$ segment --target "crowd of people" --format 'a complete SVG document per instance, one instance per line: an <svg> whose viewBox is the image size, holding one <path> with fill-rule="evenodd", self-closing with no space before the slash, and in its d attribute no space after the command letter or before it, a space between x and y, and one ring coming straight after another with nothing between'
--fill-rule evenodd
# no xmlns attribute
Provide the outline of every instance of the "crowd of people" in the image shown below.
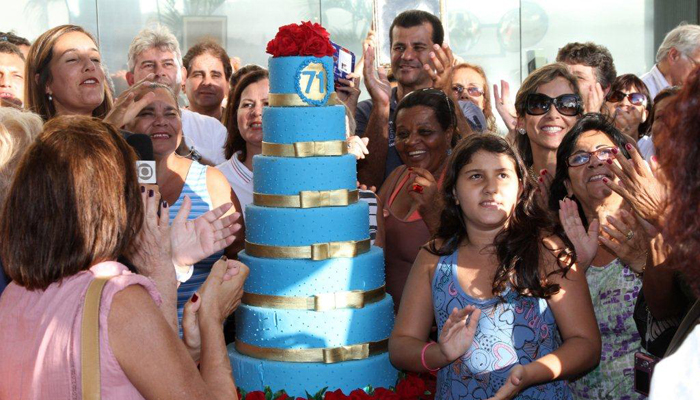
<svg viewBox="0 0 700 400"><path fill-rule="evenodd" d="M385 252L387 292L393 297L397 316L389 344L390 361L400 370L438 373L437 399L680 399L700 398L698 351L700 347L700 211L700 67L700 26L683 23L668 33L658 50L654 67L646 75L617 74L613 56L604 46L589 42L563 43L554 62L530 72L512 98L508 81L490 87L485 68L453 55L440 20L426 11L410 10L397 15L390 28L391 71L376 67L376 47L369 32L356 73L335 83L337 95L346 108L348 151L356 156L360 200L370 203L371 238ZM88 293L103 281L97 342L103 398L236 398L236 390L225 346L235 338L231 316L240 303L248 268L236 260L245 240L244 208L253 202L254 157L262 153L264 108L269 104L269 72L259 65L238 66L220 45L207 39L189 48L183 58L177 38L163 26L142 29L128 49L127 90L115 94L94 37L80 26L64 25L49 29L33 41L0 31L0 205L0 377L0 398L80 398L92 373L81 359ZM155 161L154 182L141 181L135 166L138 160ZM139 136L149 138L147 149L132 145ZM498 132L497 114L507 131ZM370 99L358 101L363 87Z"/></svg>

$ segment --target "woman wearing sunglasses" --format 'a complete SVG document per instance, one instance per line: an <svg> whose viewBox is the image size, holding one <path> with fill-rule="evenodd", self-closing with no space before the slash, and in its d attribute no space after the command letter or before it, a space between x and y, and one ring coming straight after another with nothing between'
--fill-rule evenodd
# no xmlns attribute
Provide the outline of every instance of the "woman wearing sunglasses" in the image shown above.
<svg viewBox="0 0 700 400"><path fill-rule="evenodd" d="M482 111L487 122L486 130L496 132L496 120L492 110L489 87L484 71L481 66L467 63L461 63L453 67L452 81L451 86L454 94L459 101L466 100L470 101L477 105Z"/></svg>
<svg viewBox="0 0 700 400"><path fill-rule="evenodd" d="M619 195L611 190L605 182L618 180L608 167L620 151L627 158L631 140L617 130L607 117L601 114L586 114L563 139L557 152L557 170L550 189L549 209L559 210L559 225L556 233L566 235L575 249L576 264L585 272L602 341L601 361L593 371L569 384L576 399L645 399L633 391L634 353L641 348L640 337L633 318L634 307L642 284L641 275L644 270L648 241L639 227L629 204Z"/></svg>
<svg viewBox="0 0 700 400"><path fill-rule="evenodd" d="M516 96L515 105L517 115L515 144L526 165L530 169L532 177L537 177L540 196L545 201L548 190L549 184L556 169L556 152L563 138L572 128L582 113L583 107L576 78L569 73L565 64L555 63L544 66L533 72L526 78Z"/></svg>
<svg viewBox="0 0 700 400"><path fill-rule="evenodd" d="M604 103L604 108L610 116L614 119L616 128L626 135L637 141L642 136L646 134L649 128L648 119L650 113L652 109L652 102L646 85L636 76L632 74L626 74L617 77L613 83Z"/></svg>

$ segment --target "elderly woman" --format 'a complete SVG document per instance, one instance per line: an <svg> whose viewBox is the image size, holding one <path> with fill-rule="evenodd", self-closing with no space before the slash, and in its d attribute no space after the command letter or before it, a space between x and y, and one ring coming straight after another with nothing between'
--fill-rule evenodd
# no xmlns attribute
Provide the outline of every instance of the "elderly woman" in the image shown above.
<svg viewBox="0 0 700 400"><path fill-rule="evenodd" d="M253 202L253 157L262 153L262 141L263 137L262 124L262 115L263 107L267 106L269 93L269 76L267 70L259 69L248 73L242 77L236 86L233 95L229 97L223 122L229 132L224 150L227 161L217 167L227 179L231 187L238 197L244 212L246 206Z"/></svg>
<svg viewBox="0 0 700 400"><path fill-rule="evenodd" d="M614 119L616 128L621 132L636 141L641 137L646 134L649 128L649 118L652 108L652 101L647 88L643 81L633 74L626 74L617 77L613 83L605 99L604 108L610 116Z"/></svg>
<svg viewBox="0 0 700 400"><path fill-rule="evenodd" d="M404 165L393 171L382 186L378 197L383 208L384 223L378 231L375 244L385 249L387 292L392 295L396 311L399 306L406 279L422 245L428 241L439 225L438 189L443 179L448 157L458 137L454 103L443 91L432 89L424 89L412 92L403 98L397 106L394 123L396 128L396 148Z"/></svg>
<svg viewBox="0 0 700 400"><path fill-rule="evenodd" d="M600 364L591 372L569 384L576 398L587 399L631 399L644 398L633 391L634 353L640 349L640 337L632 317L636 300L642 285L641 277L646 263L646 239L638 228L630 206L623 198L608 187L606 182L616 178L609 168L617 152L628 156L629 139L618 131L603 114L586 114L563 139L557 151L557 170L550 189L549 206L551 210L559 210L560 223L575 248L578 264L585 272L602 340L602 352ZM599 228L602 224L604 235L599 236Z"/></svg>
<svg viewBox="0 0 700 400"><path fill-rule="evenodd" d="M491 132L496 132L496 120L491 105L490 91L484 70L481 66L468 63L461 63L453 66L452 81L452 89L458 100L467 100L472 102L478 106L482 111L487 122L485 129Z"/></svg>
<svg viewBox="0 0 700 400"><path fill-rule="evenodd" d="M154 195L139 189L134 165L135 154L112 126L91 118L74 116L53 118L23 158L4 207L0 224L0 248L7 272L12 280L0 299L0 375L0 398L82 398L81 384L95 371L81 368L82 345L99 353L97 387L103 399L179 398L184 399L232 399L236 394L220 325L238 299L248 269L241 265L237 279L225 280L226 264L220 262L214 275L188 305L188 317L197 320L198 332L187 329L190 343L201 341L201 360L200 371L165 315L164 293L158 290L151 280L128 271L127 267L114 260L127 253L139 270L153 268L171 276L170 281L175 285L170 248L161 244L169 241L168 208L162 205L160 218L156 214L158 204ZM96 278L107 278L96 315L83 312L87 289ZM83 317L99 319L95 348L84 342L81 329ZM188 247L190 256L196 256L201 243ZM64 212L56 212L55 204L61 204ZM172 235L183 230L173 226Z"/></svg>
<svg viewBox="0 0 700 400"><path fill-rule="evenodd" d="M43 122L40 117L35 114L29 112L25 112L12 108L2 107L0 110L0 207L1 207L9 190L17 166L21 157L37 135L41 132ZM1 263L0 264L0 295L7 283Z"/></svg>
<svg viewBox="0 0 700 400"><path fill-rule="evenodd" d="M233 205L228 214L240 211L240 206L236 197L222 174L214 168L210 168L179 155L175 152L182 140L182 126L180 112L176 97L170 88L163 84L151 83L154 98L152 102L144 107L126 127L130 132L147 134L152 139L156 166L156 179L161 198L176 212L182 207L191 207L190 219L193 219L230 201ZM183 283L178 287L177 307L179 320L182 320L182 309L192 295L206 279L214 263L223 253L217 252L195 264L192 276L188 279L182 278ZM236 258L238 252L243 248L244 236L240 233L234 242L229 244L224 253L230 258Z"/></svg>
<svg viewBox="0 0 700 400"><path fill-rule="evenodd" d="M564 136L570 131L581 115L583 110L583 104L580 96L576 78L568 72L566 65L561 63L553 63L536 70L526 78L516 96L515 107L517 115L515 144L524 162L531 172L531 176L538 178L540 193L545 199L553 175L556 170L557 162L557 150Z"/></svg>

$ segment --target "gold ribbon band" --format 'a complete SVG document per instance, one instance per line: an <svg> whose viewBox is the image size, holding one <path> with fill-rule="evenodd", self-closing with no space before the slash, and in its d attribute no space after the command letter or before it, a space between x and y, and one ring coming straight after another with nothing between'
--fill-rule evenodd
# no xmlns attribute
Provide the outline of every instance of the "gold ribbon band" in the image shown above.
<svg viewBox="0 0 700 400"><path fill-rule="evenodd" d="M262 155L268 156L287 157L295 157L299 158L317 156L339 156L348 154L347 142L340 140L335 141L299 142L292 144L281 144L265 142L262 143Z"/></svg>
<svg viewBox="0 0 700 400"><path fill-rule="evenodd" d="M315 106L306 102L296 93L288 93L284 94L276 93L270 93L268 97L268 105L274 107L284 106L287 107L300 107ZM325 105L329 106L332 105L342 105L343 103L338 99L337 93L333 92L329 96L327 101Z"/></svg>
<svg viewBox="0 0 700 400"><path fill-rule="evenodd" d="M290 349L266 348L244 343L236 339L235 346L237 351L241 354L260 359L289 362L314 363L324 363L328 364L354 360L361 360L379 354L384 353L388 351L388 339L384 339L376 342L370 342L353 345L330 348Z"/></svg>
<svg viewBox="0 0 700 400"><path fill-rule="evenodd" d="M305 246L272 246L253 243L246 240L245 245L246 254L256 257L263 258L311 259L314 260L325 260L331 258L351 258L369 251L371 247L370 239L366 239L359 241L352 241L321 243Z"/></svg>
<svg viewBox="0 0 700 400"><path fill-rule="evenodd" d="M312 297L290 297L284 296L264 295L245 292L242 298L242 303L247 305L266 308L287 309L318 311L325 311L337 309L348 308L358 309L381 300L385 297L385 285L378 288L367 291L362 291L358 290L319 294Z"/></svg>
<svg viewBox="0 0 700 400"><path fill-rule="evenodd" d="M356 203L359 198L358 190L337 189L339 190L319 191L301 191L299 195L272 195L268 194L254 193L254 204L259 206L272 207L295 208L309 208L322 207L345 206Z"/></svg>

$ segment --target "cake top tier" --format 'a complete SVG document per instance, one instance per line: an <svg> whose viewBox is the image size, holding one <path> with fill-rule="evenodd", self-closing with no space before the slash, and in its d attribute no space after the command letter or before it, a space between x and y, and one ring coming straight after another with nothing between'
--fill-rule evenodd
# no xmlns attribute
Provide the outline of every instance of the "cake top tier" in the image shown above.
<svg viewBox="0 0 700 400"><path fill-rule="evenodd" d="M334 92L333 75L333 57L334 49L330 41L330 35L321 25L307 21L300 24L292 24L281 27L273 40L268 43L267 52L272 55L268 64L270 75L270 106L322 106L339 104Z"/></svg>

